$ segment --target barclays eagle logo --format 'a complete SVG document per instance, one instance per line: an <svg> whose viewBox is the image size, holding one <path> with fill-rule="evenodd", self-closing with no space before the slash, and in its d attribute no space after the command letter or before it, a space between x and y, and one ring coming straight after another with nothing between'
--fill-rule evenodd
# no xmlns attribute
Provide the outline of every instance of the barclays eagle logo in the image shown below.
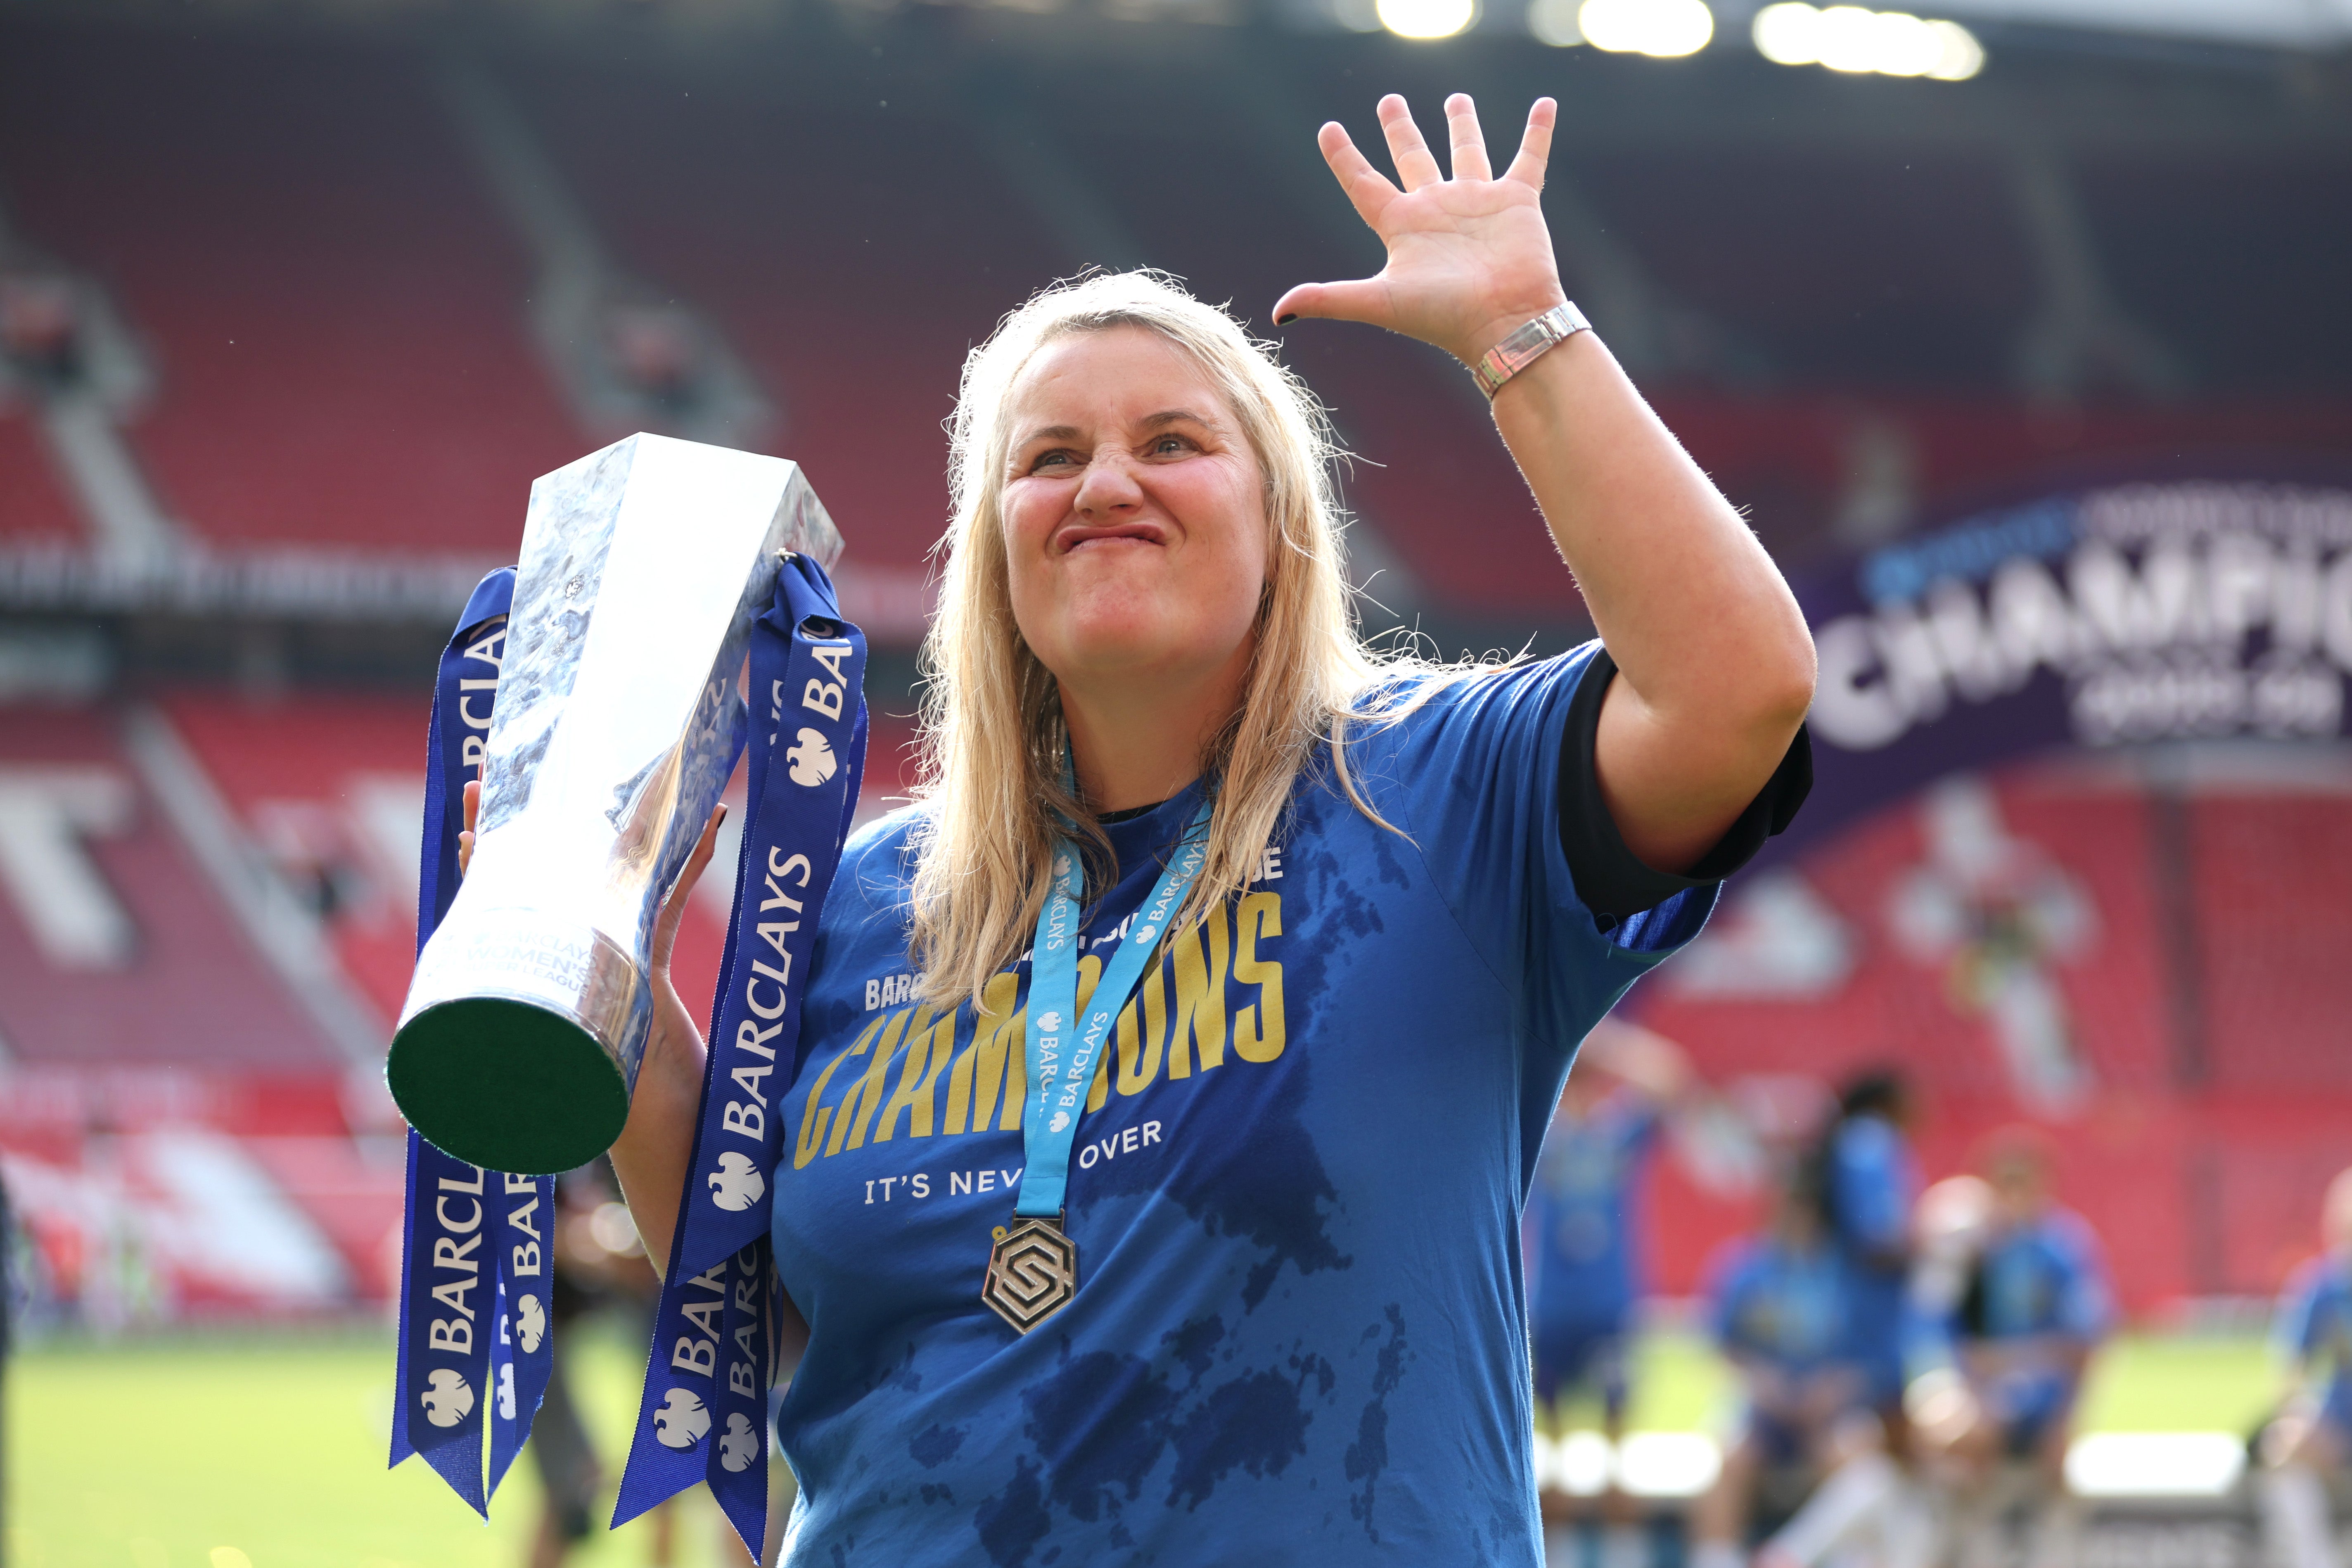
<svg viewBox="0 0 2352 1568"><path fill-rule="evenodd" d="M1067 1112L1056 1110L1053 1116L1048 1127L1049 1132L1059 1133L1070 1124L1070 1118Z"/></svg>
<svg viewBox="0 0 2352 1568"><path fill-rule="evenodd" d="M719 1442L719 1456L723 1468L730 1473L741 1473L759 1458L761 1450L760 1436L748 1416L739 1412L730 1415L727 1426Z"/></svg>
<svg viewBox="0 0 2352 1568"><path fill-rule="evenodd" d="M689 1449L710 1429L711 1415L700 1397L682 1387L673 1386L667 1393L663 1405L654 1413L655 1436L665 1446L677 1450Z"/></svg>
<svg viewBox="0 0 2352 1568"><path fill-rule="evenodd" d="M732 1213L746 1211L761 1197L765 1189L764 1178L745 1154L730 1150L719 1156L719 1168L706 1178L711 1191L714 1203L723 1210Z"/></svg>
<svg viewBox="0 0 2352 1568"><path fill-rule="evenodd" d="M1046 1033L1057 1033L1064 1024L1058 1011L1049 1011L1038 1016L1034 1021L1037 1030Z"/></svg>
<svg viewBox="0 0 2352 1568"><path fill-rule="evenodd" d="M810 728L801 728L797 734L797 743L786 751L790 776L795 784L807 787L821 784L834 776L837 769L836 759L828 741L821 732Z"/></svg>
<svg viewBox="0 0 2352 1568"><path fill-rule="evenodd" d="M514 1336L525 1353L533 1353L538 1350L545 1336L548 1321L542 1304L534 1294L521 1294L516 1302L514 1317Z"/></svg>
<svg viewBox="0 0 2352 1568"><path fill-rule="evenodd" d="M453 1369L442 1368L431 1371L420 1399L428 1421L436 1427L453 1427L464 1421L474 1407L475 1395L467 1381Z"/></svg>

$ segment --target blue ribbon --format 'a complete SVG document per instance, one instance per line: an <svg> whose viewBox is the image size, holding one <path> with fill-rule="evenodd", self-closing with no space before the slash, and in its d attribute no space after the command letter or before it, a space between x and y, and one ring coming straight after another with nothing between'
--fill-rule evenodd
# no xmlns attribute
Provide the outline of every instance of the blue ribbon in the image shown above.
<svg viewBox="0 0 2352 1568"><path fill-rule="evenodd" d="M1078 848L1066 837L1057 842L1050 888L1036 927L1025 1045L1028 1096L1023 1122L1025 1168L1014 1211L1019 1216L1055 1217L1064 1212L1069 1158L1094 1072L1119 1013L1205 860L1213 800L1204 798L1150 897L1138 910L1089 998L1086 1017L1076 1021L1076 952L1083 872Z"/></svg>
<svg viewBox="0 0 2352 1568"><path fill-rule="evenodd" d="M779 1107L801 1064L800 1024L818 922L856 805L866 738L863 634L842 619L831 582L814 562L795 555L781 570L774 604L754 624L750 656L753 718L745 831L719 989L713 1009L700 1112L660 1300L641 1405L613 1520L615 1527L704 1479L756 1561L766 1531L768 1394L774 1378L782 1292L771 1256L772 1178L784 1145Z"/></svg>
<svg viewBox="0 0 2352 1568"><path fill-rule="evenodd" d="M528 1436L551 1368L551 1327L548 1316L553 1178L496 1173L458 1161L426 1142L412 1128L407 1140L406 1196L391 1465L418 1452L474 1510L487 1516L488 1502ZM515 570L501 567L478 584L439 662L429 733L425 822L421 848L417 940L420 952L456 897L463 785L480 777L514 586ZM490 1431L490 1469L484 1487L483 1433Z"/></svg>

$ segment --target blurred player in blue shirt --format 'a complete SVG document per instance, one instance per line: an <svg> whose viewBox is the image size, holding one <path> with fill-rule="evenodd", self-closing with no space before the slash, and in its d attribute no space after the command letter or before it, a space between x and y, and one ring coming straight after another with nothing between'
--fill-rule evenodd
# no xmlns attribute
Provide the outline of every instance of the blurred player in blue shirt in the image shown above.
<svg viewBox="0 0 2352 1568"><path fill-rule="evenodd" d="M2325 1480L2352 1458L2352 1169L2339 1173L2328 1187L2323 1213L2324 1253L2297 1270L2282 1297L2273 1339L2294 1382L2286 1405L2263 1435L2261 1498L2264 1533L2272 1561L2288 1568L2338 1568L2340 1559L2332 1540Z"/></svg>
<svg viewBox="0 0 2352 1568"><path fill-rule="evenodd" d="M2039 1136L2021 1131L1996 1139L1983 1164L1991 1199L1989 1225L1958 1297L1940 1327L1980 1419L1954 1450L1964 1456L2037 1459L2054 1479L2061 1473L2074 1408L2090 1356L2111 1325L2113 1308L2101 1249L2086 1221L2053 1200L2048 1153Z"/></svg>
<svg viewBox="0 0 2352 1568"><path fill-rule="evenodd" d="M1792 1175L1780 1194L1768 1232L1727 1247L1710 1268L1707 1297L1717 1346L1738 1373L1744 1399L1717 1482L1694 1514L1694 1568L1727 1568L1746 1562L1741 1546L1759 1480L1765 1470L1800 1465L1829 1470L1839 1462L1867 1390L1866 1368L1855 1358L1853 1277L1849 1264L1823 1223L1822 1196L1812 1184L1819 1167L1806 1161Z"/></svg>
<svg viewBox="0 0 2352 1568"><path fill-rule="evenodd" d="M1879 1413L1898 1452L1906 1445L1901 1417L1912 1214L1920 1183L1908 1136L1915 1104L1904 1078L1890 1069L1867 1071L1850 1080L1841 1094L1839 1113L1822 1135L1814 1155L1824 1215L1852 1272L1851 1325L1855 1354L1864 1377L1866 1401Z"/></svg>
<svg viewBox="0 0 2352 1568"><path fill-rule="evenodd" d="M2064 1462L2084 1371L2115 1315L2101 1247L2085 1221L2054 1203L2050 1152L2041 1133L2020 1128L1996 1137L1983 1160L1982 1221L1945 1289L1918 1294L1923 1345L1942 1344L1947 1367L1923 1375L1914 1394L1923 1447L1939 1456L1959 1489L1957 1526L1964 1535L1993 1531L2023 1485L2035 1506L2033 1561L2072 1561L2080 1519L2064 1482ZM2002 1476L2004 1461L2023 1461L2022 1469Z"/></svg>
<svg viewBox="0 0 2352 1568"><path fill-rule="evenodd" d="M1535 1387L1539 1409L1551 1411L1557 1427L1559 1405L1586 1391L1598 1397L1604 1433L1613 1451L1621 1438L1629 1394L1627 1365L1633 1311L1644 1284L1639 1251L1641 1183L1665 1116L1695 1092L1696 1080L1680 1048L1651 1030L1606 1017L1583 1041L1546 1138L1527 1205L1526 1236ZM1647 1561L1646 1547L1633 1532L1632 1501L1616 1487L1613 1469L1602 1500L1602 1567ZM1564 1497L1547 1497L1547 1516L1556 1523L1570 1512Z"/></svg>

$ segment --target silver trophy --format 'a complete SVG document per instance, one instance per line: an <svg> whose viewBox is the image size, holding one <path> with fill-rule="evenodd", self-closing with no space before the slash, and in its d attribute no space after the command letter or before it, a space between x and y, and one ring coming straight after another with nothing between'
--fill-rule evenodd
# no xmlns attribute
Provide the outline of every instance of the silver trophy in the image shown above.
<svg viewBox="0 0 2352 1568"><path fill-rule="evenodd" d="M740 689L752 620L771 604L781 560L796 551L831 566L841 539L794 462L639 433L534 482L485 746L481 808L470 868L450 910L420 954L387 1063L388 1086L403 1114L431 1143L463 1160L510 1173L571 1170L604 1152L622 1130L651 1019L650 945L660 908L727 783L746 705Z"/></svg>

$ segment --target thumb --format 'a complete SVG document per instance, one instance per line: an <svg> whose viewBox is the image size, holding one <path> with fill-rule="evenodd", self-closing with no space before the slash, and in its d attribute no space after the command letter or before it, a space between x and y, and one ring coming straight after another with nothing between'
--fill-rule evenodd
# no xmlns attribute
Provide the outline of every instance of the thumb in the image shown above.
<svg viewBox="0 0 2352 1568"><path fill-rule="evenodd" d="M1353 321L1387 327L1391 325L1392 313L1386 283L1380 278L1337 282L1299 284L1287 291L1275 306L1272 320L1279 327L1303 316Z"/></svg>

